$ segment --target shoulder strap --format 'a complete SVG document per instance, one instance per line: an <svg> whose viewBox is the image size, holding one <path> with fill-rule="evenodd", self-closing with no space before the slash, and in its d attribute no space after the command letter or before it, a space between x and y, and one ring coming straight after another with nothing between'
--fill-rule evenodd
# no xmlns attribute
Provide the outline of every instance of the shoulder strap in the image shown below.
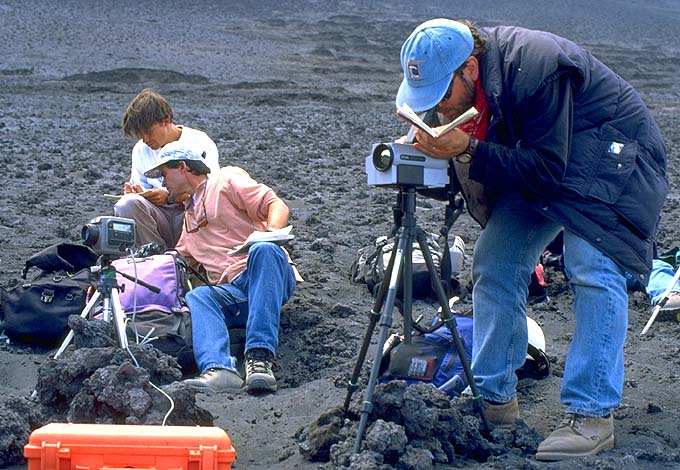
<svg viewBox="0 0 680 470"><path fill-rule="evenodd" d="M207 286L208 286L215 297L220 303L224 308L228 306L224 304L223 299L217 292L215 284L211 283L200 271L196 269L188 263L186 263L186 267L202 282Z"/></svg>
<svg viewBox="0 0 680 470"><path fill-rule="evenodd" d="M439 231L439 243L443 251L440 271L441 279L448 297L453 296L453 287L451 283L451 277L452 273L451 266L451 257L449 248L448 237L451 228L453 224L463 211L464 205L464 199L454 193L450 183L449 196L445 211L445 222Z"/></svg>

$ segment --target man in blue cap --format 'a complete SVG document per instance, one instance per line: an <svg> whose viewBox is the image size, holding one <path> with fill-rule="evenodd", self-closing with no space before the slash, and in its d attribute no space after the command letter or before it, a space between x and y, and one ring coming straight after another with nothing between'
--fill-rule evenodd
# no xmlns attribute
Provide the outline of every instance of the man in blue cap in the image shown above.
<svg viewBox="0 0 680 470"><path fill-rule="evenodd" d="M418 113L430 111L443 125L474 105L479 112L476 119L435 139L420 131L415 132L416 148L434 157L451 159L470 213L484 227L475 246L472 266L474 323L472 370L492 424L510 426L519 416L515 372L525 360L527 347L526 306L528 280L543 248L564 228L564 263L574 295L575 330L566 360L560 398L566 409L565 419L539 446L536 459L552 461L595 454L614 445L613 410L621 403L624 369L623 348L626 335L628 304L625 271L647 285L658 218L667 190L665 151L660 130L637 92L609 68L572 42L552 34L515 27L478 28L471 23L436 18L419 25L402 45L401 61L404 77L396 99L397 107L406 103Z"/></svg>

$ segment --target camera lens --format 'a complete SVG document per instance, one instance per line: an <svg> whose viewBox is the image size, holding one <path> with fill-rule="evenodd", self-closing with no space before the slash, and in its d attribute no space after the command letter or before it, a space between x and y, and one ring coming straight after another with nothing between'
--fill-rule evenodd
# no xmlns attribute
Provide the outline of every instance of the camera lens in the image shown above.
<svg viewBox="0 0 680 470"><path fill-rule="evenodd" d="M391 147L386 144L380 144L375 147L372 157L374 167L379 171L387 171L392 165L394 156Z"/></svg>
<svg viewBox="0 0 680 470"><path fill-rule="evenodd" d="M83 226L81 233L81 239L83 243L89 246L94 246L99 238L99 227L94 224L87 224Z"/></svg>

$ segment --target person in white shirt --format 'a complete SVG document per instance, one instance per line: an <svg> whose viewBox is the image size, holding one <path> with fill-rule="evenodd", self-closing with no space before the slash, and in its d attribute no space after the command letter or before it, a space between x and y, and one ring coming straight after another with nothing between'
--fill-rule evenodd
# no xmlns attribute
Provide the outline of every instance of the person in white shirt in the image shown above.
<svg viewBox="0 0 680 470"><path fill-rule="evenodd" d="M123 197L114 205L114 214L119 217L133 219L136 223L136 245L140 246L150 243L159 243L166 249L174 248L181 234L184 215L183 196L172 197L163 186L161 178L147 178L144 174L147 170L156 167L161 150L168 143L177 141L205 152L205 162L213 173L218 173L220 168L217 147L207 134L201 131L173 123L173 110L166 99L154 90L148 88L141 91L128 105L122 120L122 130L127 137L139 139L133 148L130 180L123 185Z"/></svg>

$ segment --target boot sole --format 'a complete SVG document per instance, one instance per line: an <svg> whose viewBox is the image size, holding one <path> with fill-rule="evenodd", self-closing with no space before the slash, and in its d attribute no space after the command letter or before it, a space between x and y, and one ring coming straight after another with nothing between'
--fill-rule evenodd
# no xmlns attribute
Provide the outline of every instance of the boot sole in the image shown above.
<svg viewBox="0 0 680 470"><path fill-rule="evenodd" d="M244 388L243 386L231 387L227 387L218 389L204 385L183 384L199 393L215 393L215 394L228 392L231 393L236 393L241 392Z"/></svg>
<svg viewBox="0 0 680 470"><path fill-rule="evenodd" d="M265 378L258 378L256 377L246 382L246 389L248 393L256 393L277 392L277 385L275 381L272 384L272 381Z"/></svg>
<svg viewBox="0 0 680 470"><path fill-rule="evenodd" d="M614 437L613 435L588 452L576 453L571 453L564 451L561 452L557 451L536 453L535 458L540 461L559 461L592 455L594 455L604 450L609 449L614 447Z"/></svg>

